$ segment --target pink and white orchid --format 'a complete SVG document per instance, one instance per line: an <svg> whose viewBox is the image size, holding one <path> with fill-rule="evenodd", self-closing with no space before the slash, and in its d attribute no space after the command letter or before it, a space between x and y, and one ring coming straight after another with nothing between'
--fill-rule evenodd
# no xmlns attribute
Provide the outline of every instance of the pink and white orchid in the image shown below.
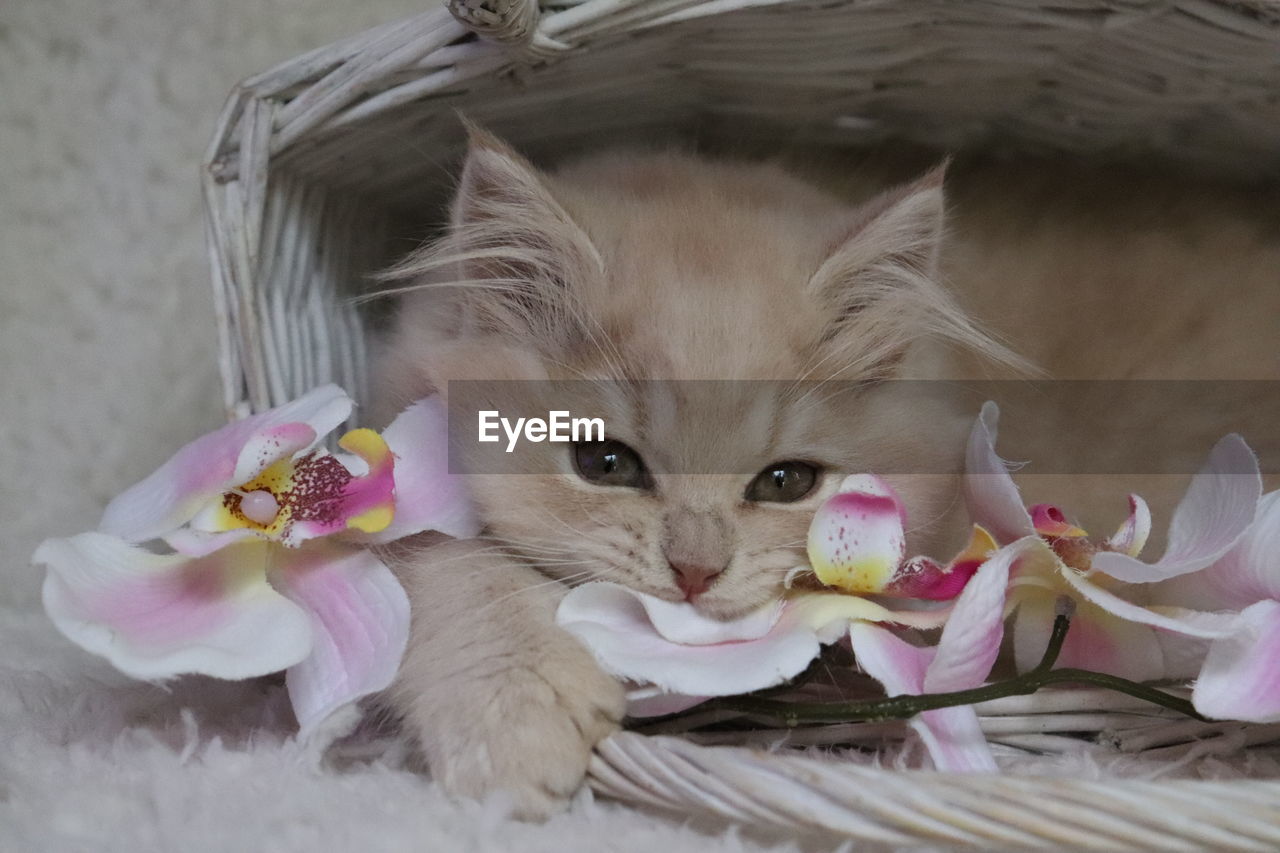
<svg viewBox="0 0 1280 853"><path fill-rule="evenodd" d="M365 428L346 433L337 443L347 454L330 454L319 442L350 416L354 403L340 388L327 384L284 406L232 423L185 446L157 471L113 500L106 509L98 531L42 542L32 560L48 569L42 596L47 614L68 638L134 677L155 680L192 672L236 680L285 670L289 694L304 734L340 707L386 687L394 676L408 636L408 600L392 573L366 546L431 529L455 536L474 535L476 524L458 482L448 475L443 405L431 397L407 409L381 436Z"/></svg>
<svg viewBox="0 0 1280 853"><path fill-rule="evenodd" d="M849 635L859 666L882 684L889 695L953 692L983 685L999 654L1004 633L1005 597L1011 570L1029 560L1045 559L1029 541L1017 541L998 551L994 540L982 526L974 526L969 545L945 567L923 556L905 560L903 507L890 485L873 475L856 475L845 480L840 491L819 510L810 529L809 556L816 576L825 583L853 592L936 600L955 599L936 647L914 646L875 619L850 621ZM996 767L972 706L961 706L923 712L910 720L938 769L957 772L995 771Z"/></svg>
<svg viewBox="0 0 1280 853"><path fill-rule="evenodd" d="M1149 510L1139 496L1130 496L1130 516L1112 537L1095 545L1056 508L1045 505L1025 509L1013 480L994 450L998 410L989 402L975 425L967 450L966 498L974 521L995 532L1000 542L1027 541L1052 558L1027 561L1014 573L1008 598L1016 611L1014 630L1015 655L1020 669L1033 667L1050 633L1056 596L1067 593L1078 605L1058 663L1109 673L1135 680L1184 677L1196 672L1183 670L1189 659L1199 671L1191 702L1204 715L1248 721L1280 721L1280 679L1272 663L1280 654L1280 501L1273 495L1261 498L1261 478L1254 454L1237 434L1219 441L1172 516L1165 555L1151 564L1139 559L1151 525ZM1192 639L1203 654L1171 654L1171 638ZM1144 605L1130 599L1140 594L1149 602Z"/></svg>
<svg viewBox="0 0 1280 853"><path fill-rule="evenodd" d="M820 580L841 590L791 591L786 597L729 622L713 620L688 602L670 602L611 583L590 583L572 590L563 598L556 620L591 650L605 670L638 686L629 694L631 716L653 716L680 711L716 696L732 696L780 684L804 670L825 645L851 635L860 660L862 637L878 662L892 659L889 642L902 642L882 628L857 627L886 624L927 629L958 620L939 659L949 668L962 660L981 684L999 647L1005 585L1015 552L988 561L984 545L991 539L982 532L959 557L944 567L922 558L904 560L905 513L895 492L885 481L872 475L853 475L816 515L809 533L810 568ZM894 609L857 593L897 594L906 591L925 593L911 597L943 599L961 594L953 610ZM936 748L941 741L936 737L929 745L938 765L957 770L987 768L972 746ZM900 680L889 663L870 673L901 693L919 690L912 675L915 660L904 662ZM963 709L927 718L962 730ZM971 630L962 626L987 624L993 594L996 632ZM987 578L972 595L961 593L971 576Z"/></svg>

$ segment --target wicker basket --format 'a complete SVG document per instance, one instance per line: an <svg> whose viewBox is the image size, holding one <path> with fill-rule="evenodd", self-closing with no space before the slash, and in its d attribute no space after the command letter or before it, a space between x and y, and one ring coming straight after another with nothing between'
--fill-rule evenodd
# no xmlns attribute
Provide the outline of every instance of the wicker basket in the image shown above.
<svg viewBox="0 0 1280 853"><path fill-rule="evenodd" d="M308 53L236 87L207 154L204 182L227 412L233 418L283 402L324 381L337 381L360 399L365 387L365 339L379 318L352 300L373 273L412 247L433 226L464 138L454 112L461 109L537 158L639 138L723 138L858 145L896 137L940 147L981 146L1130 156L1151 153L1205 170L1271 177L1280 175L1280 5L1272 0L680 0L508 0L454 0L451 4ZM591 769L592 786L613 798L777 829L830 829L871 843L1096 849L1280 849L1280 782L1070 780L1044 777L963 777L879 769L849 762L623 733L601 745ZM1178 748L1196 729L1109 703L1100 708L1078 692L982 710L988 737L1015 746L1052 750L1054 731L1118 728L1121 749ZM1216 743L1233 748L1278 737L1274 727L1220 727ZM829 740L854 741L875 731L835 731Z"/></svg>

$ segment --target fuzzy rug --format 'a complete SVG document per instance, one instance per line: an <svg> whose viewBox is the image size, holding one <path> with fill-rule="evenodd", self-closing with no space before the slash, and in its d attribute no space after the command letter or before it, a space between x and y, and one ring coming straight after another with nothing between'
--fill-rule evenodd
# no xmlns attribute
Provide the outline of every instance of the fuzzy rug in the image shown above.
<svg viewBox="0 0 1280 853"><path fill-rule="evenodd" d="M0 809L0 849L8 851L187 851L369 851L733 851L790 850L740 838L736 833L714 835L582 795L569 812L539 826L508 820L501 800L481 804L449 802L428 780L386 759L335 770L287 737L288 703L279 687L188 678L169 690L131 682L61 641L37 614L0 610Z"/></svg>
<svg viewBox="0 0 1280 853"><path fill-rule="evenodd" d="M107 499L154 468L182 443L222 423L197 171L217 113L235 81L334 38L421 10L419 0L181 0L5 0L0 3L0 379L0 496L0 540L7 546L0 579L0 850L9 851L383 851L737 851L774 849L730 835L711 835L619 806L582 801L546 826L530 826L505 819L502 803L458 804L446 800L426 778L379 762L340 772L326 768L284 736L280 690L191 679L168 691L128 681L63 641L37 609L40 579L26 558L42 538L93 528Z"/></svg>

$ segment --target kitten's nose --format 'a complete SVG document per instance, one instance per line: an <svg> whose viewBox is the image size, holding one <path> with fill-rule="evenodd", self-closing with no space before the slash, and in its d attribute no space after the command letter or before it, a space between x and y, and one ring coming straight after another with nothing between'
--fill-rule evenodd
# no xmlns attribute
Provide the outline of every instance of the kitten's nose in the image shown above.
<svg viewBox="0 0 1280 853"><path fill-rule="evenodd" d="M696 596L705 592L722 572L724 568L680 562L668 562L675 576L676 584L684 594L687 601L691 601Z"/></svg>

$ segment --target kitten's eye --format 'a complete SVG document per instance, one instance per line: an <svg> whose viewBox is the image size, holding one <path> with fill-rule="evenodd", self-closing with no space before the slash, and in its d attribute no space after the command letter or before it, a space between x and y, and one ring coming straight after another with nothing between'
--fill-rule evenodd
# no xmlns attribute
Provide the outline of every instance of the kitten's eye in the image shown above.
<svg viewBox="0 0 1280 853"><path fill-rule="evenodd" d="M818 480L818 469L809 463L798 461L782 461L768 466L757 475L747 488L745 496L746 500L756 502L795 502L805 497L812 491Z"/></svg>
<svg viewBox="0 0 1280 853"><path fill-rule="evenodd" d="M573 450L576 470L583 479L599 485L638 488L649 488L652 484L649 474L640 457L633 449L616 440L607 440L599 442L584 442L575 444Z"/></svg>

